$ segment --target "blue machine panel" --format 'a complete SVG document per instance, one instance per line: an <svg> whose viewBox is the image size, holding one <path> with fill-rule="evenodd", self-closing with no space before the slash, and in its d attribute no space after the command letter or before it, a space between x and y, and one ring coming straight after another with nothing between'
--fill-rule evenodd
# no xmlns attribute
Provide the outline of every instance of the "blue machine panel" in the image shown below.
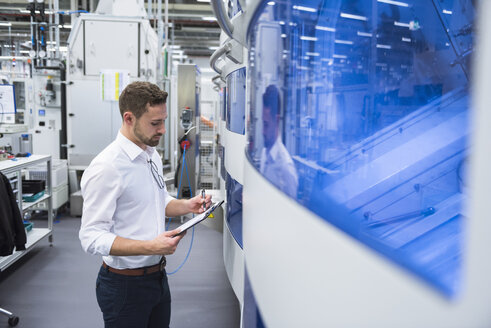
<svg viewBox="0 0 491 328"><path fill-rule="evenodd" d="M234 238L239 246L243 249L242 226L242 193L243 187L240 183L235 180L227 173L226 187L227 201L227 211L226 218L228 226Z"/></svg>
<svg viewBox="0 0 491 328"><path fill-rule="evenodd" d="M245 133L245 98L246 76L246 70L244 67L229 74L226 79L227 81L227 95L226 100L227 102L226 127L229 131L244 135Z"/></svg>
<svg viewBox="0 0 491 328"><path fill-rule="evenodd" d="M465 169L468 153L470 102L469 96L475 8L472 0L348 1L281 1L265 1L258 9L248 31L251 116L248 128L249 136L247 152L249 161L275 186L322 218L421 277L448 296L456 295L461 282L463 234L466 218L463 209L467 198Z"/></svg>

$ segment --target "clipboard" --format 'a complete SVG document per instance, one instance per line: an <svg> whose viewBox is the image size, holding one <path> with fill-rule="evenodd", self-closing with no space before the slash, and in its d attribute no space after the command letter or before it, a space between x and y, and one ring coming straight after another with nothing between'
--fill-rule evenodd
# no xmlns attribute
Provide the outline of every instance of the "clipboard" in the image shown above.
<svg viewBox="0 0 491 328"><path fill-rule="evenodd" d="M175 228L180 230L180 232L173 236L177 236L181 234L185 231L197 224L208 218L213 211L224 203L224 200L221 201L216 203L211 206L206 211L199 215L186 222L177 228Z"/></svg>

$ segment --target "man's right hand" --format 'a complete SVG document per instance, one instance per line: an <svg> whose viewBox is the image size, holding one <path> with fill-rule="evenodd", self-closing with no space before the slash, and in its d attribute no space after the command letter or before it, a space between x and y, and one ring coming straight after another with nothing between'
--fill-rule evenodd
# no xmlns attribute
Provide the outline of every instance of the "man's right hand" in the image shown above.
<svg viewBox="0 0 491 328"><path fill-rule="evenodd" d="M185 234L185 232L179 235L176 235L181 231L178 229L174 229L176 230L167 231L157 236L155 239L151 240L152 248L156 255L170 255L174 253L176 249L178 244Z"/></svg>

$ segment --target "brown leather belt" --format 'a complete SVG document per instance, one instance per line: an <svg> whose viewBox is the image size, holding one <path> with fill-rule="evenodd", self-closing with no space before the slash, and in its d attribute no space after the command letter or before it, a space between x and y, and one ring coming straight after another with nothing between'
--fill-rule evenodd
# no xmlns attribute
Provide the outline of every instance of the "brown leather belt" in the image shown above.
<svg viewBox="0 0 491 328"><path fill-rule="evenodd" d="M111 272L122 275L129 276L142 276L146 274L149 274L157 272L162 271L165 269L166 261L164 256L160 263L155 265L141 268L127 269L118 269L108 266L104 261L103 264L102 264L104 268Z"/></svg>

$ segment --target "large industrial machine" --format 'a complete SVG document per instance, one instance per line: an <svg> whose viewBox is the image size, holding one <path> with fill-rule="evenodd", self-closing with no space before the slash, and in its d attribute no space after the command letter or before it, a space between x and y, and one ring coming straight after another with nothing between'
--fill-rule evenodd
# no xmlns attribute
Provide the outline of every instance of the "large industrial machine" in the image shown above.
<svg viewBox="0 0 491 328"><path fill-rule="evenodd" d="M121 117L118 105L119 95L126 85L133 81L142 80L156 83L159 53L157 34L151 27L143 6L135 1L100 1L95 14L81 14L73 25L69 40L69 54L67 64L67 96L68 158L70 167L74 169L84 169L98 153L114 140L121 125Z"/></svg>
<svg viewBox="0 0 491 328"><path fill-rule="evenodd" d="M243 185L243 167L245 160L245 155L244 151L246 143L245 131L246 85L246 69L247 49L242 45L222 32L221 37L221 45L210 58L210 66L219 74L217 78L225 85L220 89L222 97L223 107L221 120L220 141L221 142L223 167L221 172L222 182L225 186L226 209L224 213L223 250L224 263L229 280L241 307L241 313L243 309L245 272L244 267L243 236L242 228L243 224L242 199ZM227 14L230 19L241 13L241 7L239 1L230 1Z"/></svg>
<svg viewBox="0 0 491 328"><path fill-rule="evenodd" d="M490 262L486 254L490 244L486 234L490 227L485 217L490 178L485 168L488 164L489 133L484 128L490 99L484 90L491 68L485 59L491 48L488 40L473 38L477 29L484 35L491 25L475 16L479 11L484 17L491 12L491 5L469 1L313 1L248 1L239 15L228 18L220 0L212 2L219 24L228 37L248 48L247 146L243 175L243 239L245 266L243 327L421 327L483 327L491 324L491 317L486 305L490 300Z"/></svg>

